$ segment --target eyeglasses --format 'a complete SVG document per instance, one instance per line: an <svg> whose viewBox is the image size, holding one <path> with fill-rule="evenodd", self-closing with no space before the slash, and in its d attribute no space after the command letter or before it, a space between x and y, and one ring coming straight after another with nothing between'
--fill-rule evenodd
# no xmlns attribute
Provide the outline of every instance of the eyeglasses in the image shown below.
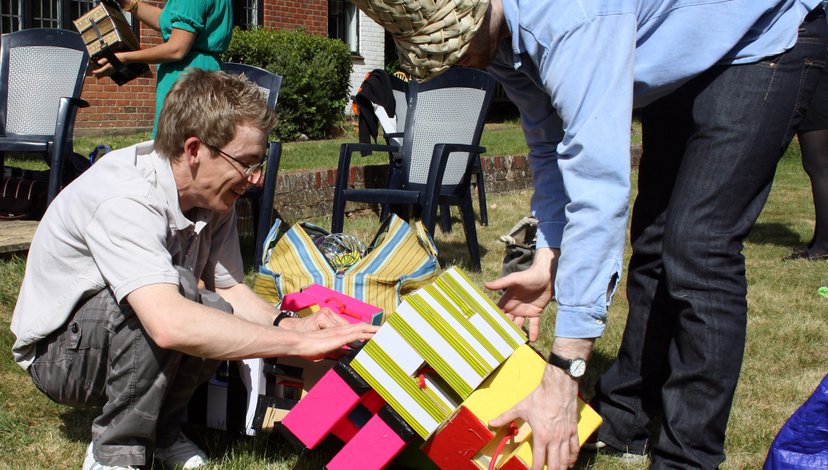
<svg viewBox="0 0 828 470"><path fill-rule="evenodd" d="M262 167L267 159L267 156L264 156L261 161L253 164L248 164L223 151L217 147L206 142L202 141L205 145L212 150L217 152L224 157L228 158L242 166L244 169L242 172L245 178L249 179L262 171Z"/></svg>

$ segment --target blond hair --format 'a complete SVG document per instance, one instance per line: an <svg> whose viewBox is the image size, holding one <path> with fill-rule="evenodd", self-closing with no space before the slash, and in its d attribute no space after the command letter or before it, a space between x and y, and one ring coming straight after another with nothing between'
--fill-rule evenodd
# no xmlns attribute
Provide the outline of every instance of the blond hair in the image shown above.
<svg viewBox="0 0 828 470"><path fill-rule="evenodd" d="M155 149L165 158L175 161L183 154L185 140L194 136L220 148L233 139L238 126L250 126L268 134L275 125L277 119L274 111L267 106L265 94L259 87L241 75L233 75L220 71L209 71L193 68L184 73L174 84L166 96L160 113L155 141Z"/></svg>

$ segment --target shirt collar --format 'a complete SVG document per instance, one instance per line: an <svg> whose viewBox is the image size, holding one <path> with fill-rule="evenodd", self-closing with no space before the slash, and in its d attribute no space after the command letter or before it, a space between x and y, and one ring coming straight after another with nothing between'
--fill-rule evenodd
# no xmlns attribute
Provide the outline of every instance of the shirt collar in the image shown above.
<svg viewBox="0 0 828 470"><path fill-rule="evenodd" d="M212 218L213 212L203 208L194 208L191 212L192 221L183 213L180 206L178 191L171 165L171 161L165 158L154 150L150 141L139 146L138 155L146 154L150 158L157 177L157 183L168 203L168 221L171 230L182 231L191 230L198 234ZM145 148L144 144L151 144Z"/></svg>

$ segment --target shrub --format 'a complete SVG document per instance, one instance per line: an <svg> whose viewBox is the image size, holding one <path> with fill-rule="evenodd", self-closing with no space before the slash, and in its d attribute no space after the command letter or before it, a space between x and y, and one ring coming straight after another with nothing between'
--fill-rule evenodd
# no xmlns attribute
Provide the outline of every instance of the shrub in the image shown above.
<svg viewBox="0 0 828 470"><path fill-rule="evenodd" d="M230 62L237 62L260 67L283 76L283 81L279 96L277 108L280 118L275 134L280 140L296 140L302 133L312 140L328 138L343 120L350 85L351 55L348 46L341 41L309 34L303 31L287 31L267 29L242 30L235 27L230 45L221 59Z"/></svg>

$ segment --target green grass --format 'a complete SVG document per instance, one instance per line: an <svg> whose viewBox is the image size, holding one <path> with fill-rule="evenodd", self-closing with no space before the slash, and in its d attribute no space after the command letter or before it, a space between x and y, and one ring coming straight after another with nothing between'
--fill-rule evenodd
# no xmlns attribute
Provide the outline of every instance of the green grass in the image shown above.
<svg viewBox="0 0 828 470"><path fill-rule="evenodd" d="M745 246L749 287L749 317L745 359L730 418L726 444L727 459L723 469L759 469L774 435L794 410L807 399L826 372L828 358L828 302L815 294L818 287L828 284L828 262L780 262L793 246L806 242L811 234L813 219L810 186L802 169L797 148L793 148L782 160L770 199ZM0 358L0 453L3 457L0 468L78 468L90 437L90 425L95 410L77 410L51 402L36 390L27 374L14 364L9 353L13 339L8 327L25 264L22 258L0 260L0 350L5 351ZM241 469L252 468L321 468L332 450L324 449L300 456L279 436L248 438L192 426L186 428L214 459L213 468ZM496 239L528 210L529 191L489 195L489 227L478 227L482 253L482 273L467 272L477 285L498 275L504 247ZM610 321L603 337L598 341L581 391L589 398L596 379L616 355L626 318L627 301L621 285L610 309ZM439 249L441 264L467 266L468 254L458 219L453 234L437 233L435 240ZM643 469L643 465L628 464L607 456L582 455L579 467L598 469ZM369 241L378 225L374 215L347 220L345 230ZM538 347L542 350L549 348L553 313L546 317ZM323 226L329 226L329 219L313 220Z"/></svg>
<svg viewBox="0 0 828 470"><path fill-rule="evenodd" d="M279 171L293 171L328 168L336 168L341 144L357 142L358 138L352 125L344 131L341 137L328 140L301 142L284 142ZM484 156L507 155L526 155L527 149L519 124L514 120L501 123L487 124L480 141L487 150ZM150 139L148 131L135 134L75 137L74 150L85 157L100 144L105 144L114 150ZM29 169L42 170L48 168L42 155L12 153L7 156L7 165ZM378 153L355 161L356 165L387 163L387 155Z"/></svg>

